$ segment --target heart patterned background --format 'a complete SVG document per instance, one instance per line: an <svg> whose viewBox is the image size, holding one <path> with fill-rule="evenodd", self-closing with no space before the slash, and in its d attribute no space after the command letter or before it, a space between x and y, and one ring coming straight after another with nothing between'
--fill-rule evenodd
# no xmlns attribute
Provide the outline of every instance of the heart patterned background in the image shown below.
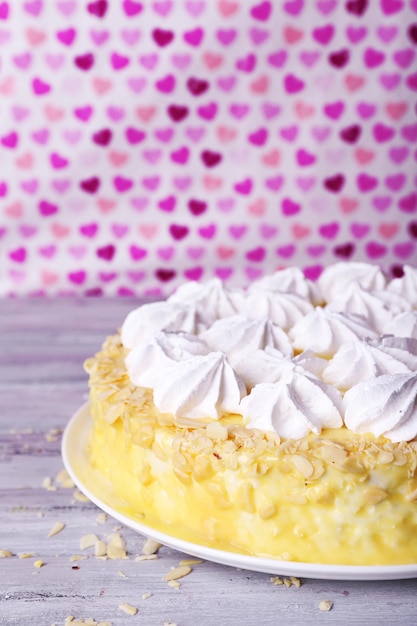
<svg viewBox="0 0 417 626"><path fill-rule="evenodd" d="M298 264L310 278L316 278L327 264L343 260L370 261L399 276L404 263L417 264L417 0L139 0L33 0L0 1L0 295L59 294L120 295L167 294L184 280L217 277L238 286L281 267Z"/></svg>

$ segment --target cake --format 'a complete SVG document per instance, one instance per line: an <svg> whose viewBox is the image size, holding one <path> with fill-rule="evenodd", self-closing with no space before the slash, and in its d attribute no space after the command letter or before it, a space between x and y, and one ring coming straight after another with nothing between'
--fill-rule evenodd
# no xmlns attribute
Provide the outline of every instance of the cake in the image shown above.
<svg viewBox="0 0 417 626"><path fill-rule="evenodd" d="M403 276L390 279L376 264L339 262L326 268L316 282L309 281L298 268L285 268L258 280L245 289L229 288L218 280L185 283L164 301L144 304L129 313L118 332L106 339L100 351L85 363L89 378L92 427L88 450L93 467L108 479L127 512L148 525L192 542L221 549L286 561L348 565L400 565L417 563L417 340L417 269L405 265Z"/></svg>

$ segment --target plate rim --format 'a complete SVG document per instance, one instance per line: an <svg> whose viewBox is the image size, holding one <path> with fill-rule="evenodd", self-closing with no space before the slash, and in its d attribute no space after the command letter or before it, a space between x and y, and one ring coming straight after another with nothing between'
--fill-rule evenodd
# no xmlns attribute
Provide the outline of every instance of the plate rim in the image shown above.
<svg viewBox="0 0 417 626"><path fill-rule="evenodd" d="M151 537L166 546L184 553L210 561L242 569L270 574L329 580L340 580L365 581L407 579L417 578L417 564L361 566L354 565L320 564L280 560L266 557L260 557L209 547L204 545L181 539L172 534L155 529L118 510L92 491L85 483L77 470L77 462L83 466L85 470L92 469L88 459L87 448L88 437L80 438L76 441L76 435L80 431L87 436L91 429L91 418L89 401L77 408L64 428L61 445L61 453L64 467L79 490L83 493L99 508L124 525L146 537Z"/></svg>

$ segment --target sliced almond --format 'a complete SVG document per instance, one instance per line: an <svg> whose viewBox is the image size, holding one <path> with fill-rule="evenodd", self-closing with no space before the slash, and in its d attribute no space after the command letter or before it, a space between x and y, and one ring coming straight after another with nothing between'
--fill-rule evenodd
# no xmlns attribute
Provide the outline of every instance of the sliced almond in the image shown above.
<svg viewBox="0 0 417 626"><path fill-rule="evenodd" d="M179 566L173 569L165 575L165 580L169 581L176 580L177 580L184 577L188 575L192 572L192 568L189 566L182 565L184 566Z"/></svg>
<svg viewBox="0 0 417 626"><path fill-rule="evenodd" d="M121 603L123 604L119 604L119 608L127 614L132 616L137 614L139 612L138 611L137 607L134 606L127 603Z"/></svg>
<svg viewBox="0 0 417 626"><path fill-rule="evenodd" d="M59 533L65 528L65 524L62 522L57 521L54 525L50 530L47 536L49 538Z"/></svg>

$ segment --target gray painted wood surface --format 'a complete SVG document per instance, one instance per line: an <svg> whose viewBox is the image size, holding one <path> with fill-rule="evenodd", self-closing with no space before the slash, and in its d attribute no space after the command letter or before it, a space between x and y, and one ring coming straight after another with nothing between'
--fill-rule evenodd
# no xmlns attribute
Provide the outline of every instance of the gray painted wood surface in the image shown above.
<svg viewBox="0 0 417 626"><path fill-rule="evenodd" d="M299 625L336 624L342 626L350 624L417 626L417 580L370 582L325 581L304 579L300 588L273 585L268 574L255 573L208 562L195 565L191 574L182 580L179 589L171 588L163 577L187 555L162 547L157 560L136 562L134 556L141 553L145 538L126 528L119 530L127 543L130 558L123 560L99 560L86 549L87 559L76 562L70 560L72 555L82 554L79 544L82 535L93 532L104 539L118 524L109 517L103 525L97 522L98 509L92 504L74 499L74 489L58 487L51 491L42 486L46 477L54 479L63 466L60 454L60 435L50 436L64 428L69 418L87 398L87 378L82 367L83 361L99 349L104 336L113 333L136 302L130 299L0 300L0 550L10 550L15 556L0 559L0 624L10 626L64 626L67 616L112 622L113 626L135 625L163 626L165 622L183 626L249 626L261 624ZM47 539L48 533L57 520L65 523L64 531ZM139 608L135 616L126 615L118 606L126 602ZM324 598L334 602L330 612L321 612L318 605ZM39 558L45 563L39 570L33 565ZM18 553L33 553L31 558L18 558Z"/></svg>

